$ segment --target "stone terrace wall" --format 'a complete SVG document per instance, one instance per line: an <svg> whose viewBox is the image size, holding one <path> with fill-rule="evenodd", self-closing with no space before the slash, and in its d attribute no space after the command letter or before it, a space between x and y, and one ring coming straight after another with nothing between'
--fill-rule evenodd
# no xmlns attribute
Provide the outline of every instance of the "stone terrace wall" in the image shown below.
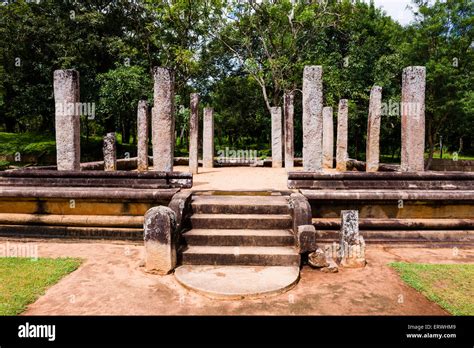
<svg viewBox="0 0 474 348"><path fill-rule="evenodd" d="M433 159L429 170L438 171L457 171L470 172L474 172L474 160L460 160L456 161L447 159Z"/></svg>

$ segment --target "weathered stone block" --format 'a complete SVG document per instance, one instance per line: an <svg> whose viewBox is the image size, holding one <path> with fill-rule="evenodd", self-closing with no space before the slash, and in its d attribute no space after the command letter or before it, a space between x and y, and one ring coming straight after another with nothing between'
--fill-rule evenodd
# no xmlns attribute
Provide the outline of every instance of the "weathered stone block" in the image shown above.
<svg viewBox="0 0 474 348"><path fill-rule="evenodd" d="M284 159L285 167L288 171L293 169L294 165L294 91L285 91L284 96L284 139L285 137L284 146Z"/></svg>
<svg viewBox="0 0 474 348"><path fill-rule="evenodd" d="M333 111L333 107L324 107L323 110L323 168L329 169L333 169L334 151L334 142Z"/></svg>
<svg viewBox="0 0 474 348"><path fill-rule="evenodd" d="M164 275L169 273L175 268L177 260L177 256L176 215L172 209L162 206L150 208L145 215L144 226L145 258L145 265L146 271Z"/></svg>
<svg viewBox="0 0 474 348"><path fill-rule="evenodd" d="M155 67L153 72L154 74L154 106L152 112L152 134L153 156L153 169L156 171L162 171L169 172L173 171L175 136L174 101L174 74L170 69L158 67Z"/></svg>
<svg viewBox="0 0 474 348"><path fill-rule="evenodd" d="M348 100L343 99L339 101L338 112L337 138L336 151L336 170L341 171L347 171L348 149Z"/></svg>
<svg viewBox="0 0 474 348"><path fill-rule="evenodd" d="M322 171L322 148L323 126L323 118L322 114L323 106L322 66L308 66L304 67L303 80L303 166L305 171Z"/></svg>
<svg viewBox="0 0 474 348"><path fill-rule="evenodd" d="M282 112L281 107L271 107L272 133L271 132L272 139L272 168L281 168L283 164L282 163Z"/></svg>
<svg viewBox="0 0 474 348"><path fill-rule="evenodd" d="M366 172L377 172L379 168L379 143L381 122L382 100L382 87L377 86L373 86L370 95L369 109L368 122L367 134L366 155Z"/></svg>
<svg viewBox="0 0 474 348"><path fill-rule="evenodd" d="M289 202L290 207L293 221L293 230L295 234L297 234L299 226L304 225L312 225L312 214L311 207L306 197L299 193L294 193L290 195Z"/></svg>
<svg viewBox="0 0 474 348"><path fill-rule="evenodd" d="M321 272L328 273L337 273L338 271L338 267L337 263L333 260L332 259L328 261L328 266L326 267L320 268Z"/></svg>
<svg viewBox="0 0 474 348"><path fill-rule="evenodd" d="M214 164L214 125L213 112L213 108L209 107L205 107L203 113L203 168L213 168Z"/></svg>
<svg viewBox="0 0 474 348"><path fill-rule="evenodd" d="M402 81L401 112L401 171L424 171L425 130L425 96L426 74L426 68L421 66L408 67L403 70Z"/></svg>
<svg viewBox="0 0 474 348"><path fill-rule="evenodd" d="M317 248L316 250L308 255L308 262L312 267L319 268L328 267L329 265L328 261L327 260L325 252L320 248Z"/></svg>
<svg viewBox="0 0 474 348"><path fill-rule="evenodd" d="M190 110L189 131L190 135L189 142L189 169L191 173L196 174L198 173L198 147L199 125L199 94L195 93L192 93L190 99Z"/></svg>
<svg viewBox="0 0 474 348"><path fill-rule="evenodd" d="M140 100L138 104L137 115L137 167L138 171L148 171L148 151L149 115L148 103L144 100Z"/></svg>
<svg viewBox="0 0 474 348"><path fill-rule="evenodd" d="M362 267L366 265L365 256L365 242L363 238L359 233L358 211L354 210L341 211L340 249L339 256L341 265L345 267Z"/></svg>
<svg viewBox="0 0 474 348"><path fill-rule="evenodd" d="M54 75L55 122L56 143L57 155L57 170L80 170L80 93L79 72L74 70L55 70Z"/></svg>
<svg viewBox="0 0 474 348"><path fill-rule="evenodd" d="M316 240L316 231L314 225L299 225L297 232L297 248L300 254L311 252L317 249Z"/></svg>
<svg viewBox="0 0 474 348"><path fill-rule="evenodd" d="M107 171L113 171L117 170L116 149L116 144L115 133L107 133L103 140L103 146L104 166L104 170Z"/></svg>

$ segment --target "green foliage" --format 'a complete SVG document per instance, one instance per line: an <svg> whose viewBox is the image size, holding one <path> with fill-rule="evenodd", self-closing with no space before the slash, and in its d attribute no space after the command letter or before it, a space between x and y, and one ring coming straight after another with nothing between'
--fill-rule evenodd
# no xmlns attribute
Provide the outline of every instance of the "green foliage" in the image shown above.
<svg viewBox="0 0 474 348"><path fill-rule="evenodd" d="M151 79L140 66L120 66L97 76L97 80L100 86L99 93L98 121L107 126L108 131L120 130L122 134L122 143L129 143L130 137L130 130L136 130L136 112L138 100L143 99L152 98L153 89Z"/></svg>
<svg viewBox="0 0 474 348"><path fill-rule="evenodd" d="M426 118L428 151L434 153L440 136L449 151L467 155L474 152L472 135L474 130L474 46L474 2L467 0L427 1L413 0L418 20L403 28L371 3L350 0L308 1L274 0L257 2L232 0L177 1L150 0L143 2L115 1L86 2L45 0L38 3L19 0L0 6L0 129L10 132L54 133L53 70L73 67L81 73L81 102L97 104L96 119L83 118L81 125L86 141L114 130L124 139L123 144L133 143L136 130L136 107L139 99L146 98L152 103L152 68L157 65L174 68L176 76L176 124L178 153L186 153L189 116L189 93L197 91L201 96L201 103L215 108L217 144L248 148L254 143L261 151L270 148L270 106L281 106L284 90L295 90L295 154L301 154L301 94L302 72L305 65L323 65L324 103L337 111L338 100L345 98L350 99L349 156L363 159L370 89L375 84L383 86L383 101L400 101L401 69L411 65L424 65L427 69ZM398 158L400 147L400 116L387 116L382 119L381 151L391 159Z"/></svg>

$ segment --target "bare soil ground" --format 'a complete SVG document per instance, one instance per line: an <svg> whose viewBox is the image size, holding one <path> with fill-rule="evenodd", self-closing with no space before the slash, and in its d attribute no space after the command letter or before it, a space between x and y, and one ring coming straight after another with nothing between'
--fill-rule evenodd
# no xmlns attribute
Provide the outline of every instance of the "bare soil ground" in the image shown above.
<svg viewBox="0 0 474 348"><path fill-rule="evenodd" d="M176 282L173 275L161 276L144 273L141 263L144 252L143 246L129 243L91 242L31 241L37 243L40 257L58 257L62 256L79 257L85 260L81 267L52 287L26 310L25 315L448 315L445 311L402 282L397 273L386 264L395 261L434 263L474 263L474 249L463 249L437 248L369 245L366 253L368 264L364 269L343 269L334 274L328 274L303 266L299 283L290 292L265 298L250 300L221 300L211 299L185 289Z"/></svg>

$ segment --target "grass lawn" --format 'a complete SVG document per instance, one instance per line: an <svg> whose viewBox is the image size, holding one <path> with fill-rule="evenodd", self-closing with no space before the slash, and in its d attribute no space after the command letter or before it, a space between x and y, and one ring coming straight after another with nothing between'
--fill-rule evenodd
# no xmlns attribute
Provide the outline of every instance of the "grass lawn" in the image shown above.
<svg viewBox="0 0 474 348"><path fill-rule="evenodd" d="M53 285L66 275L78 268L81 263L81 259L65 258L59 258L55 259L45 258L38 258L36 261L30 258L2 257L0 260L0 315L17 315L24 311L27 305L33 302L44 293L47 288Z"/></svg>
<svg viewBox="0 0 474 348"><path fill-rule="evenodd" d="M403 281L426 296L430 300L438 304L450 313L454 315L474 315L474 264L422 264L397 262L389 264L400 274Z"/></svg>

